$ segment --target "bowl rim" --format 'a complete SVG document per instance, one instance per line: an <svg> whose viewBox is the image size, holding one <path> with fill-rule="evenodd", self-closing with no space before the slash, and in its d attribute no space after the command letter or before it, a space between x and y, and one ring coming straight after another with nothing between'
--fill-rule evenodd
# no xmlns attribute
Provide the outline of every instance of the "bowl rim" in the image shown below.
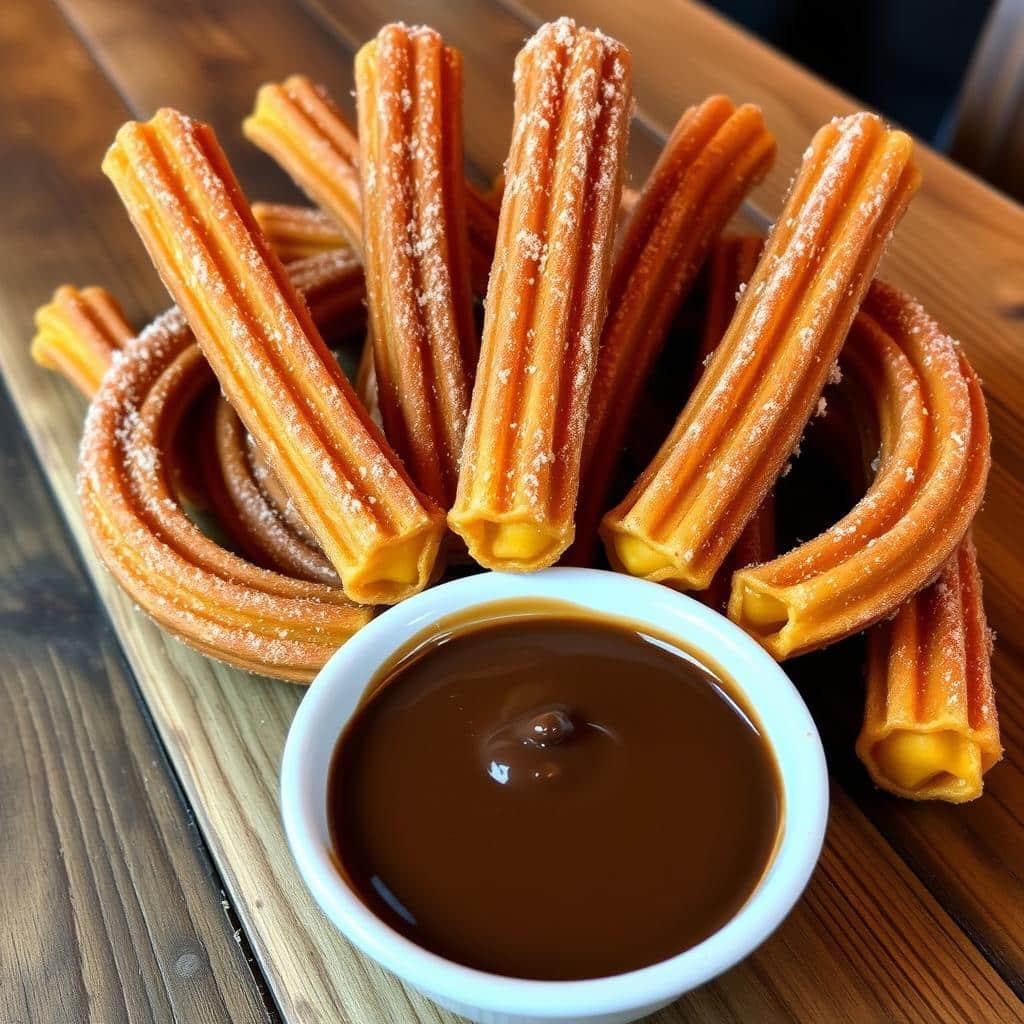
<svg viewBox="0 0 1024 1024"><path fill-rule="evenodd" d="M567 1015L613 1013L665 1003L715 977L747 956L775 930L798 900L815 868L823 842L828 812L828 773L820 737L808 710L793 683L764 649L728 619L693 599L661 585L604 570L557 567L528 575L488 572L449 581L391 607L360 630L333 655L306 692L289 729L282 760L280 799L286 836L299 872L318 905L342 934L360 950L430 997L495 1012L554 1019ZM783 796L782 830L771 863L747 901L727 923L696 946L656 964L614 976L566 981L521 979L492 974L445 959L396 932L365 906L337 869L327 829L326 797L327 771L334 745L377 667L394 651L445 615L515 597L554 599L652 626L705 653L728 674L758 718L777 761Z"/></svg>

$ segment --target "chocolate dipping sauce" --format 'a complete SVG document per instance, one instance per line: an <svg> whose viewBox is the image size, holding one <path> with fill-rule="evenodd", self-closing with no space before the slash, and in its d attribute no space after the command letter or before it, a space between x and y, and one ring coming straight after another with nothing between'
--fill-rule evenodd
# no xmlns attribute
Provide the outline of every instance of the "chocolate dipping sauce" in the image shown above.
<svg viewBox="0 0 1024 1024"><path fill-rule="evenodd" d="M328 790L328 814L340 867L370 910L412 941L453 961L500 975L537 979L590 979L636 969L681 953L716 931L738 911L759 881L773 853L781 817L780 783L774 757L732 685L693 655L631 623L598 617L560 603L506 601L474 611L472 620L446 620L435 633L384 665L336 747Z"/></svg>

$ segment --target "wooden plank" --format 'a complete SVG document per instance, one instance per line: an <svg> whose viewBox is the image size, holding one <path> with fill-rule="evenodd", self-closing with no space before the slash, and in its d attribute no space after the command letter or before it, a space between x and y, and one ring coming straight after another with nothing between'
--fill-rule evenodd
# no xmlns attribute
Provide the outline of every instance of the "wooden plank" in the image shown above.
<svg viewBox="0 0 1024 1024"><path fill-rule="evenodd" d="M223 897L195 827L188 818L166 760L138 702L112 630L73 550L6 394L0 392L0 429L5 439L5 455L0 467L0 491L17 499L0 503L0 803L3 808L3 841L0 845L0 1020L80 1024L84 1021L162 1024L172 1019L234 1024L278 1019L266 1006L221 901Z"/></svg>
<svg viewBox="0 0 1024 1024"><path fill-rule="evenodd" d="M188 653L143 622L101 576L103 592L156 718L288 1020L444 1019L346 948L316 914L295 875L280 835L276 803L277 766L285 732L299 694L291 688L242 676ZM1018 1011L1011 995L984 960L844 796L838 793L829 846L807 897L771 942L743 966L665 1013L661 1020L718 1019L723 1013L750 1020L826 1016L838 1005L847 1017L1014 1016ZM309 33L309 23L275 7L276 29L259 22L263 43L231 8L205 7L183 19L138 6L128 21L115 24L109 5L77 0L66 9L124 95L139 109L192 98L203 107L194 110L228 130L230 119L248 109L248 98L234 115L218 105L217 96L241 97L263 77L279 77L292 67L280 67L258 47L281 46L314 60L348 61L330 44L329 58L322 47L326 37ZM380 19L397 15L436 22L474 57L470 137L487 140L477 153L481 161L491 149L500 160L508 117L511 59L523 36L522 26L497 9L480 5L474 22L441 23L451 12L442 5L380 5L364 30L346 28L349 47L374 31ZM21 337L6 330L0 356L49 463L54 484L69 510L72 448L47 444L47 418L56 415L73 434L78 424L61 406L63 390L26 364ZM92 228L101 240L88 263L67 252L52 281L73 272L113 281L136 260L123 219L114 214L107 194L96 215L74 205L75 221L62 229L72 238ZM46 153L47 187L52 193L77 195L95 179L73 156L95 160L109 137L90 132L71 155L62 151ZM75 114L75 99L102 91L87 75L78 72L60 87L67 120ZM20 323L39 290L28 302L23 292L0 295L0 308ZM179 61L181 46L197 36L203 39L203 62ZM894 982L879 990L873 983L873 966L884 963ZM302 66L327 80L331 67ZM231 51L222 54L212 41L227 38ZM875 894L876 874L885 877L885 891ZM233 76L254 78L242 89ZM901 984L904 972L917 982Z"/></svg>

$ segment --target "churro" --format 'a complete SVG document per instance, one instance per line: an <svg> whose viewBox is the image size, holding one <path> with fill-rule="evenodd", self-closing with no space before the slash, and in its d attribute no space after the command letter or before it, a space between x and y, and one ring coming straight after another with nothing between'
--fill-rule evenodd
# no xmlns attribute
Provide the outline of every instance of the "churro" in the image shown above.
<svg viewBox="0 0 1024 1024"><path fill-rule="evenodd" d="M114 183L162 278L185 314L224 391L265 454L341 578L348 596L363 603L393 603L425 586L433 570L444 526L443 514L415 485L375 424L370 419L316 329L307 308L264 239L211 129L166 108L145 124L131 122L122 127L104 161L104 170Z"/></svg>
<svg viewBox="0 0 1024 1024"><path fill-rule="evenodd" d="M359 142L355 133L325 88L304 76L292 76L284 82L264 85L259 91L254 112L242 125L246 137L274 159L307 195L338 223L350 245L361 255L362 245L360 172L358 168ZM470 276L474 292L481 296L485 293L494 251L500 190L496 198L468 185L465 198Z"/></svg>
<svg viewBox="0 0 1024 1024"><path fill-rule="evenodd" d="M917 800L936 799L959 803L981 796L984 773L1003 756L990 669L991 638L982 605L981 582L973 541L968 533L936 582L909 600L892 621L875 626L869 637L866 709L863 727L857 742L857 753L878 786L897 795Z"/></svg>
<svg viewBox="0 0 1024 1024"><path fill-rule="evenodd" d="M36 363L59 373L76 386L85 397L92 398L114 356L134 334L116 300L103 287L88 287L80 290L64 284L56 290L50 303L39 308L35 314L36 334L31 343L31 354Z"/></svg>
<svg viewBox="0 0 1024 1024"><path fill-rule="evenodd" d="M483 338L455 505L449 516L450 527L465 539L471 555L484 566L525 572L552 564L571 543L587 408L604 316L631 96L629 52L616 41L565 19L543 26L519 54L516 64L514 132L507 164L498 238L485 308Z"/></svg>
<svg viewBox="0 0 1024 1024"><path fill-rule="evenodd" d="M182 314L174 309L129 342L97 394L86 421L79 470L79 494L86 526L99 557L140 607L163 626L200 651L246 669L302 682L311 679L336 648L372 617L373 609L351 603L340 589L297 580L255 566L221 547L190 522L171 490L169 473L173 440L181 421L198 395L208 391L214 378ZM325 282L337 271L328 263L321 273Z"/></svg>
<svg viewBox="0 0 1024 1024"><path fill-rule="evenodd" d="M766 173L774 159L775 139L765 128L760 109L749 104L736 108L727 97L716 95L683 113L638 198L615 257L608 294L609 313L601 339L586 428L576 520L576 540L567 560L575 564L590 564L600 519L609 507L609 491L635 408L678 308L690 290L713 243L749 191Z"/></svg>
<svg viewBox="0 0 1024 1024"><path fill-rule="evenodd" d="M363 248L378 396L385 432L419 486L447 510L454 500L477 350L468 270L462 137L462 57L432 29L388 24L357 54L355 66L359 123L363 211Z"/></svg>
<svg viewBox="0 0 1024 1024"><path fill-rule="evenodd" d="M725 335L666 442L624 500L603 519L602 533L613 567L683 589L706 588L800 441L888 239L919 182L909 136L886 128L877 116L861 113L833 121L817 132L762 256Z"/></svg>
<svg viewBox="0 0 1024 1024"><path fill-rule="evenodd" d="M890 286L875 281L855 322L842 359L844 374L863 392L862 406L874 407L882 438L875 477L867 492L846 517L823 534L770 562L738 571L734 577L728 614L780 660L824 645L861 630L896 611L914 593L934 581L962 539L982 501L990 459L990 439L984 399L977 378L960 349L915 301Z"/></svg>
<svg viewBox="0 0 1024 1024"><path fill-rule="evenodd" d="M259 89L253 113L242 123L245 136L275 160L313 201L332 217L348 242L358 254L362 252L362 235L359 173L357 167L359 144L354 132L326 90L304 75L293 75L281 83L268 83Z"/></svg>

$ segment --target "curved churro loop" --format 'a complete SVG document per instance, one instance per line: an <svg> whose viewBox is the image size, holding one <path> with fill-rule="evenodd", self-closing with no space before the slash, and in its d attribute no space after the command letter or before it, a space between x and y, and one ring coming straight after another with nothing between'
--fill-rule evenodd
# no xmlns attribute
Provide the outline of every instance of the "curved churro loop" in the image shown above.
<svg viewBox="0 0 1024 1024"><path fill-rule="evenodd" d="M210 385L213 377L181 313L172 309L127 345L115 368L106 377L87 416L79 470L79 493L87 528L100 559L146 613L199 651L246 669L296 681L309 680L342 642L373 616L372 608L352 604L339 589L290 578L255 566L214 543L189 520L172 494L168 481L170 444L181 418L195 397ZM324 280L337 271L327 263Z"/></svg>
<svg viewBox="0 0 1024 1024"><path fill-rule="evenodd" d="M728 615L780 659L818 648L864 628L891 614L916 592L934 580L966 532L982 500L990 459L988 422L981 388L963 353L916 302L888 285L874 282L843 353L843 367L874 400L882 438L877 474L866 494L846 517L819 537L766 564L741 570L734 577Z"/></svg>
<svg viewBox="0 0 1024 1024"><path fill-rule="evenodd" d="M775 156L775 140L765 127L759 108L749 104L736 108L726 96L713 96L682 114L636 203L615 257L608 295L609 313L602 335L588 413L576 515L576 539L567 559L570 564L590 564L597 541L597 526L609 503L609 492L628 427L644 386L667 335L673 317L690 290L713 243L751 188L765 175Z"/></svg>
<svg viewBox="0 0 1024 1024"><path fill-rule="evenodd" d="M291 522L284 519L259 484L248 452L247 433L237 415L225 400L219 398L209 413L209 435L214 443L205 445L203 460L208 491L215 511L223 524L246 556L256 563L294 577L333 586L341 586L337 574L315 541L299 535Z"/></svg>
<svg viewBox="0 0 1024 1024"><path fill-rule="evenodd" d="M35 321L37 332L31 343L31 355L40 366L58 372L76 386L85 397L92 398L114 356L135 334L115 299L103 287L88 287L80 290L70 285L63 285L56 290L50 303L36 310Z"/></svg>
<svg viewBox="0 0 1024 1024"><path fill-rule="evenodd" d="M386 434L419 486L447 510L454 499L477 349L468 270L462 135L462 62L458 51L446 45L434 29L389 24L358 52L355 62L362 180L364 257L379 401Z"/></svg>
<svg viewBox="0 0 1024 1024"><path fill-rule="evenodd" d="M620 43L564 19L540 28L517 57L514 132L508 159L498 241L486 302L482 345L455 504L448 525L464 539L475 561L490 568L529 571L554 563L571 542L587 408L604 318L631 96L629 53Z"/></svg>
<svg viewBox="0 0 1024 1024"><path fill-rule="evenodd" d="M664 445L624 500L604 518L602 532L613 567L686 590L706 587L789 458L811 416L886 243L919 182L909 136L886 128L875 115L857 114L829 123L816 134L749 286L745 289L726 335Z"/></svg>
<svg viewBox="0 0 1024 1024"><path fill-rule="evenodd" d="M982 795L984 773L1003 757L990 668L991 640L982 602L981 581L973 542L969 532L935 583L910 599L891 621L874 626L869 637L865 721L855 749L877 786L897 795L916 800L939 799L960 804Z"/></svg>
<svg viewBox="0 0 1024 1024"><path fill-rule="evenodd" d="M315 256L341 248L350 248L346 237L333 218L322 209L283 204L256 202L252 204L252 213L269 243L281 260L286 263Z"/></svg>

